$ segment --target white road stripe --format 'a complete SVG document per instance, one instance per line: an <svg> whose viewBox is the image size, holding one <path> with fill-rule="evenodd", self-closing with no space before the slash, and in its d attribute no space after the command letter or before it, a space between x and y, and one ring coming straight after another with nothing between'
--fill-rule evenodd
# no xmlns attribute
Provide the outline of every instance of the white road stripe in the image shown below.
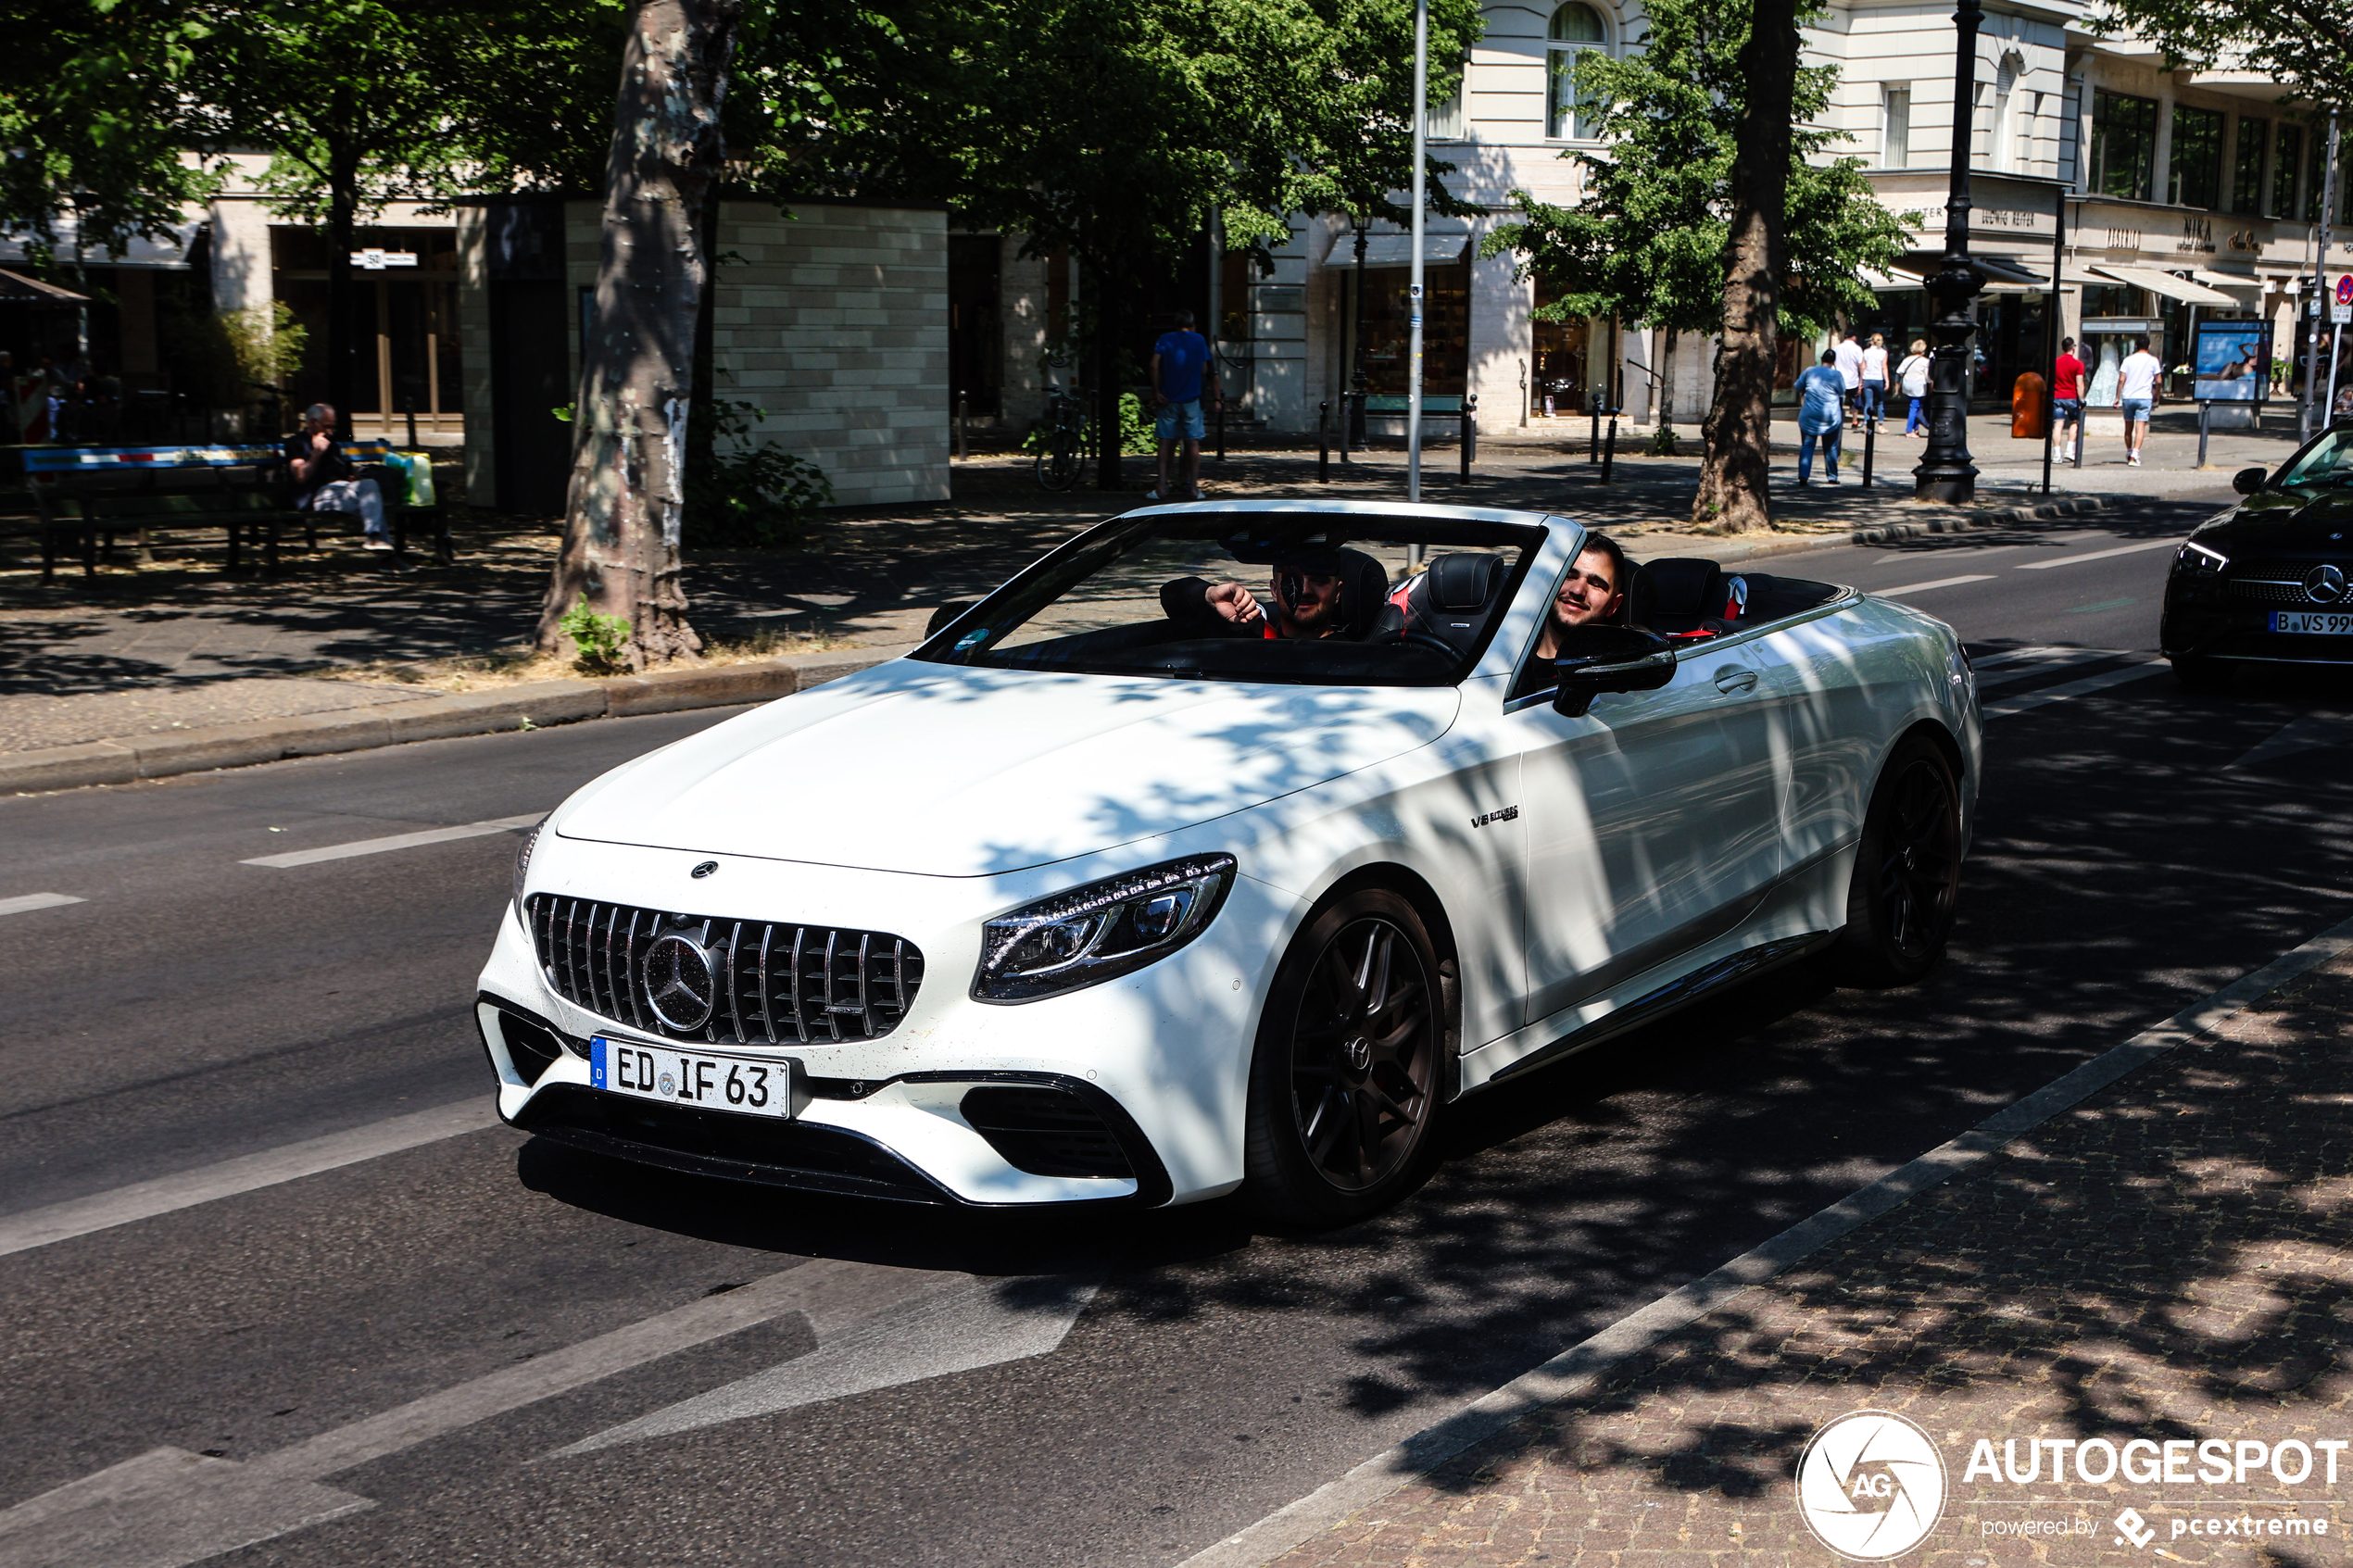
<svg viewBox="0 0 2353 1568"><path fill-rule="evenodd" d="M2164 659L2146 657L2137 663L1983 706L1982 715L1987 720L2021 713L2049 704L2068 700L2159 673L2166 667Z"/></svg>
<svg viewBox="0 0 2353 1568"><path fill-rule="evenodd" d="M2015 664L1989 675L1981 674L1976 683L1981 693L1992 688L2033 679L2073 665L2133 657L2122 651L2094 648L2052 648L2040 651L2049 656L2030 664ZM1990 661L1978 661L1977 668L1982 671Z"/></svg>
<svg viewBox="0 0 2353 1568"><path fill-rule="evenodd" d="M1533 1411L1588 1393L1613 1366L1703 1317L1749 1287L1766 1282L1910 1198L1968 1170L2017 1137L2179 1046L2196 1044L2250 1004L2353 947L2353 920L2325 931L2271 962L2014 1102L1968 1131L1684 1286L1627 1315L1591 1337L1239 1533L1185 1560L1176 1568L1259 1568L1378 1502Z"/></svg>
<svg viewBox="0 0 2353 1568"><path fill-rule="evenodd" d="M2170 538L2136 543L2107 549L2066 556L2055 558L2020 564L2016 570L2045 570L2099 560L2155 549L2178 549L2182 540Z"/></svg>
<svg viewBox="0 0 2353 1568"><path fill-rule="evenodd" d="M1973 657L1971 662L1975 669L1983 670L2028 660L2042 661L2072 658L2078 656L2123 657L2123 650L2100 650L2081 648L2069 646L2031 646Z"/></svg>
<svg viewBox="0 0 2353 1568"><path fill-rule="evenodd" d="M50 892L44 892L0 898L0 915L4 915L76 904L87 901L78 897Z"/></svg>
<svg viewBox="0 0 2353 1568"><path fill-rule="evenodd" d="M536 825L547 813L535 812L522 815L318 847L241 860L242 864L282 869L514 831Z"/></svg>
<svg viewBox="0 0 2353 1568"><path fill-rule="evenodd" d="M0 1257L294 1180L498 1124L494 1104L488 1093L455 1104L402 1116L179 1173L0 1218Z"/></svg>
<svg viewBox="0 0 2353 1568"><path fill-rule="evenodd" d="M1951 577L1895 586L1869 590L1872 593L1883 596L1893 596L1993 580L1993 574L1969 574Z"/></svg>

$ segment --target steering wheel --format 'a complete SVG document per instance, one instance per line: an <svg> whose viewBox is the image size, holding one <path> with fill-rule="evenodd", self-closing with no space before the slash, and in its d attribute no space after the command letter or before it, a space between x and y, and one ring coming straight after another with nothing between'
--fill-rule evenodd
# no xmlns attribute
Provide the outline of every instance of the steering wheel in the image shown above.
<svg viewBox="0 0 2353 1568"><path fill-rule="evenodd" d="M1434 634L1417 631L1406 631L1399 633L1399 640L1403 643L1416 644L1437 651L1451 660L1460 658L1461 650L1446 640Z"/></svg>

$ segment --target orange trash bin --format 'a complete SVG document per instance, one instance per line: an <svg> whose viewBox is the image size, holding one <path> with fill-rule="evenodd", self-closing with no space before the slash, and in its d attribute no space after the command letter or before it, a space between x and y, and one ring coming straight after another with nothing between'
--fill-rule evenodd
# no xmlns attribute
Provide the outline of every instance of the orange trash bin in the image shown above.
<svg viewBox="0 0 2353 1568"><path fill-rule="evenodd" d="M2014 438L2040 440L2045 435L2047 414L2046 382L2038 372L2028 371L2020 375L2014 384L2012 406L2012 434Z"/></svg>

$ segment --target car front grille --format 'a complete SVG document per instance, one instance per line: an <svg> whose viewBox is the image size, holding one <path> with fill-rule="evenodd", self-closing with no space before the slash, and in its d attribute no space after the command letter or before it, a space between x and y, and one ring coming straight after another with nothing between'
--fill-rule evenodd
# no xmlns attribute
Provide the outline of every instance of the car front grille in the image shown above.
<svg viewBox="0 0 2353 1568"><path fill-rule="evenodd" d="M542 973L552 989L575 1005L651 1035L711 1044L772 1045L854 1043L886 1036L902 1021L921 985L924 959L914 944L887 933L710 917L539 894L529 899L530 927ZM711 974L709 1015L688 1029L666 1021L648 992L645 960L659 941L681 935L701 951ZM666 1010L675 1018L685 1010L673 1004Z"/></svg>
<svg viewBox="0 0 2353 1568"><path fill-rule="evenodd" d="M2309 608L2312 602L2306 594L2300 581L2279 581L2238 579L2231 582L2230 590L2234 598L2253 602L2273 604L2292 604Z"/></svg>

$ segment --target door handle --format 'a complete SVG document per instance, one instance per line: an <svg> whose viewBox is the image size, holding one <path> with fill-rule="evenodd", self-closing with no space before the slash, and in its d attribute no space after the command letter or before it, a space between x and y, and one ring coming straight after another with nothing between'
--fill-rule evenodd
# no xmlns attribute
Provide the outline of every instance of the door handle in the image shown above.
<svg viewBox="0 0 2353 1568"><path fill-rule="evenodd" d="M1718 671L1714 684L1719 693L1728 696L1751 690L1755 686L1758 677L1754 670L1732 668Z"/></svg>

